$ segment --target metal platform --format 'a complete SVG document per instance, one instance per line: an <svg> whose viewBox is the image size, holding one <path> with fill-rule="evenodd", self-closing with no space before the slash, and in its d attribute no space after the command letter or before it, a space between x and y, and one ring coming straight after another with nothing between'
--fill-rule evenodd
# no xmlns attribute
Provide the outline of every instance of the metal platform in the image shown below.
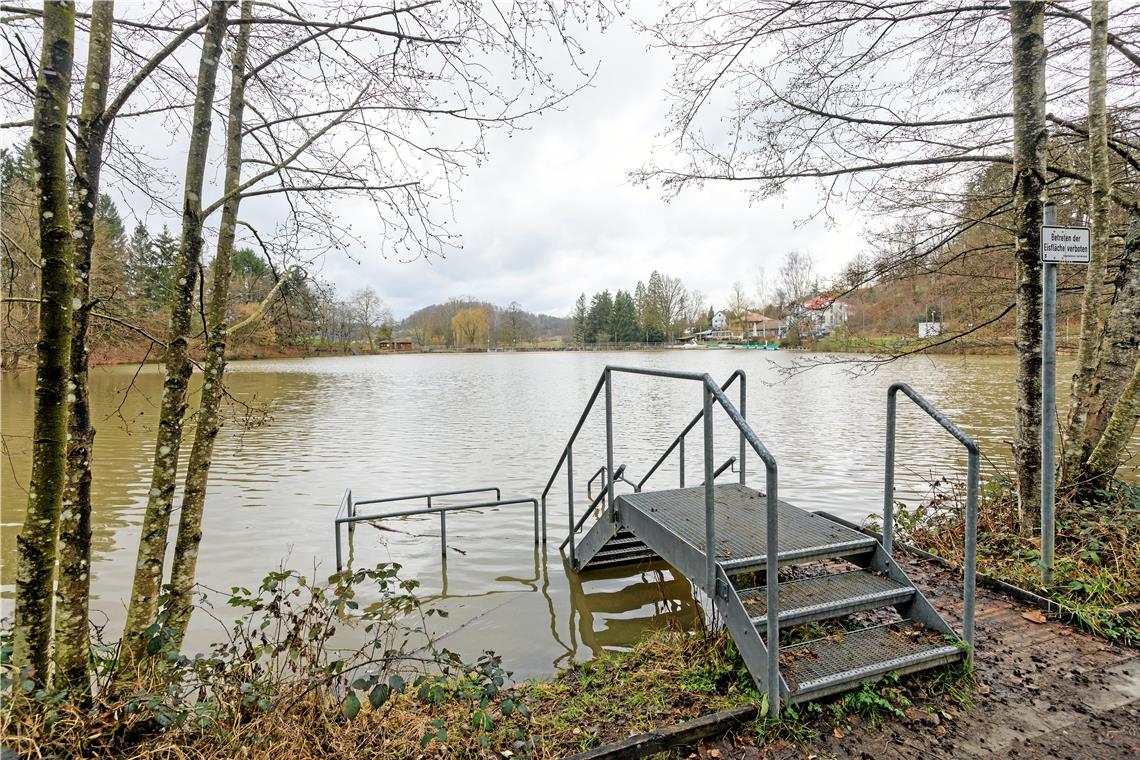
<svg viewBox="0 0 1140 760"><path fill-rule="evenodd" d="M714 491L715 511L716 561L729 573L755 571L765 568L767 561L765 549L766 534L765 495L761 492L737 483L717 484ZM820 558L828 558L864 553L874 548L876 541L872 538L780 500L778 531L780 564L805 562ZM689 488L629 494L619 496L619 514L634 509L703 557L705 529L704 486Z"/></svg>

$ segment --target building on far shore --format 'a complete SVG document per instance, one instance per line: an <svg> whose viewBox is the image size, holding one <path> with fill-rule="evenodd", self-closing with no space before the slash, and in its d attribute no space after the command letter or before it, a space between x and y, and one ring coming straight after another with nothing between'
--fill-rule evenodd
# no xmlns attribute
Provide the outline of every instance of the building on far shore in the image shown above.
<svg viewBox="0 0 1140 760"><path fill-rule="evenodd" d="M824 335L837 328L844 326L850 318L851 312L850 305L824 295L819 295L805 301L788 315L788 324L796 323L808 327L811 333L819 335Z"/></svg>

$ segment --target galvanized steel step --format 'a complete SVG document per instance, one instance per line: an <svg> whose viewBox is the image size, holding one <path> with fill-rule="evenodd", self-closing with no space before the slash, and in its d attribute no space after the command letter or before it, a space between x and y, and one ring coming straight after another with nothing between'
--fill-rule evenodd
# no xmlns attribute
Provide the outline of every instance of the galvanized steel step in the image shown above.
<svg viewBox="0 0 1140 760"><path fill-rule="evenodd" d="M962 660L966 655L965 648L910 620L837 634L798 645L782 648L779 653L781 671L787 684L792 702L803 702L854 688L858 683L875 679L889 672L908 673Z"/></svg>
<svg viewBox="0 0 1140 760"><path fill-rule="evenodd" d="M779 620L782 627L838 617L861 611L906 602L914 596L914 588L865 569L845 572L780 583L778 587L779 603ZM738 594L753 623L762 636L767 628L767 586L742 589Z"/></svg>
<svg viewBox="0 0 1140 760"><path fill-rule="evenodd" d="M582 569L586 571L626 564L657 561L661 558L649 549L643 549L637 552L625 553L614 555L605 555L599 553Z"/></svg>
<svg viewBox="0 0 1140 760"><path fill-rule="evenodd" d="M762 492L740 484L717 484L714 489L714 518L717 562L729 573L739 573L763 568L766 564L766 508ZM623 528L630 528L635 521L653 534L639 536L652 545L656 539L663 543L678 543L681 551L705 552L705 488L697 487L620 495L617 500ZM780 563L801 562L873 552L877 542L871 537L780 501L778 530Z"/></svg>

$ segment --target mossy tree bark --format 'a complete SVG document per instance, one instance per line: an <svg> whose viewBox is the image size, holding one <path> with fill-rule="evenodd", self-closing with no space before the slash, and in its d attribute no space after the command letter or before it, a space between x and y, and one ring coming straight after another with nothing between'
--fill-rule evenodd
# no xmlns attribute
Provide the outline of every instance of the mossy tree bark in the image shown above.
<svg viewBox="0 0 1140 760"><path fill-rule="evenodd" d="M1137 400L1135 387L1137 368L1140 364L1140 217L1134 216L1124 243L1122 259L1116 277L1112 304L1106 321L1099 362L1090 391L1091 400L1084 436L1091 449L1076 476L1075 483L1079 488L1094 486L1116 471L1136 423Z"/></svg>
<svg viewBox="0 0 1140 760"><path fill-rule="evenodd" d="M174 631L176 647L181 645L192 611L192 594L197 564L205 497L214 446L220 427L220 409L224 394L223 385L227 343L227 310L236 230L241 196L238 190L241 184L243 122L245 102L245 73L252 14L252 0L242 0L241 21L233 54L226 141L226 173L224 183L226 200L223 206L216 255L214 260L211 298L207 311L207 348L203 371L204 379L194 440L187 468L171 577L172 592L169 625Z"/></svg>
<svg viewBox="0 0 1140 760"><path fill-rule="evenodd" d="M91 458L95 432L91 420L88 387L88 329L91 309L90 294L91 267L103 148L108 126L104 118L112 54L113 0L94 4L90 23L88 58L82 105L76 127L74 190L74 269L70 364L71 400L68 421L66 508L61 514L59 532L59 575L56 588L55 631L56 685L78 693L89 693L89 574L91 530Z"/></svg>
<svg viewBox="0 0 1140 760"><path fill-rule="evenodd" d="M203 36L186 167L180 256L165 353L164 381L150 487L142 528L117 677L120 684L129 683L146 647L146 631L157 619L162 578L186 407L187 386L192 370L188 345L196 287L200 269L203 244L202 190L208 150L217 72L230 2L225 0L212 3Z"/></svg>
<svg viewBox="0 0 1140 760"><path fill-rule="evenodd" d="M1108 156L1108 134L1106 114L1106 59L1108 12L1108 0L1093 0L1091 7L1091 35L1089 59L1088 137L1091 189L1091 252L1082 299L1080 338L1076 368L1072 380L1061 465L1061 472L1067 482L1074 477L1094 444L1086 435L1086 423L1090 402L1090 392L1101 343L1101 297L1108 256L1111 180Z"/></svg>
<svg viewBox="0 0 1140 760"><path fill-rule="evenodd" d="M1120 465L1128 444L1140 418L1140 360L1134 365L1132 374L1116 403L1104 432L1086 464L1086 470L1089 476L1083 481L1089 486L1103 486L1106 481L1113 476ZM1140 310L1140 302L1136 306Z"/></svg>
<svg viewBox="0 0 1140 760"><path fill-rule="evenodd" d="M1027 534L1035 533L1040 527L1040 496L1041 368L1042 360L1041 337L1042 320L1040 244L1046 166L1045 73L1044 17L1046 4L1040 0L1015 1L1010 3L1010 22L1012 45L1012 73L1015 189L1014 194L1017 278L1016 304L1017 312L1015 343L1018 352L1016 414L1014 443L1019 515L1022 531Z"/></svg>
<svg viewBox="0 0 1140 760"><path fill-rule="evenodd" d="M65 507L67 412L72 307L72 272L73 242L69 211L66 140L69 97L73 65L75 13L74 2L44 2L42 52L36 88L31 144L40 198L38 223L41 251L40 303L33 432L33 451L27 514L17 541L17 569L13 660L16 667L30 669L32 679L46 685L50 677L53 592L60 515Z"/></svg>

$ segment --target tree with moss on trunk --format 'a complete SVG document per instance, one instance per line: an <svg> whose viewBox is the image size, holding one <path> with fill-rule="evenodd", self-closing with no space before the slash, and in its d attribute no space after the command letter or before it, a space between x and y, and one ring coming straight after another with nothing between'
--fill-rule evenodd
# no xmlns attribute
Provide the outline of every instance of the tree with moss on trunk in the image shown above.
<svg viewBox="0 0 1140 760"><path fill-rule="evenodd" d="M35 98L31 146L39 195L39 235L41 262L39 328L36 369L32 467L27 513L17 540L16 598L14 608L13 663L40 685L49 684L52 649L54 583L56 577L57 539L62 513L72 507L64 502L67 485L67 418L73 300L73 230L70 220L67 162L67 120L74 52L75 3L50 0L44 3L42 49Z"/></svg>

